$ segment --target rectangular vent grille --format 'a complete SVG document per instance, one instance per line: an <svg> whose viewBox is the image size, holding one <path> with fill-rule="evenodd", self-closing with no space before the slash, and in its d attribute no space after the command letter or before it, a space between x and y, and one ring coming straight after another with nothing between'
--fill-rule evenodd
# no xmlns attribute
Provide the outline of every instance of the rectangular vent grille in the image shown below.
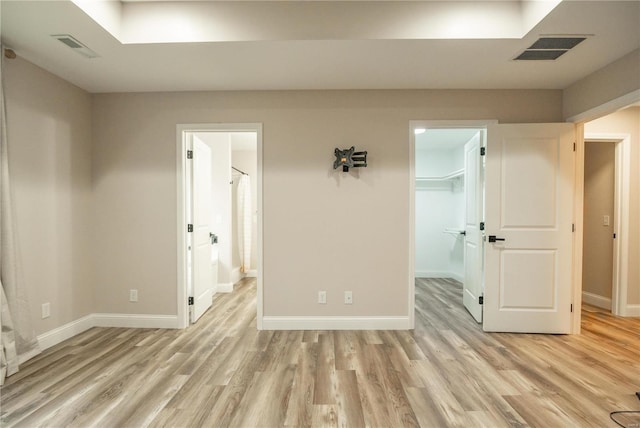
<svg viewBox="0 0 640 428"><path fill-rule="evenodd" d="M72 36L67 34L60 34L56 35L50 35L59 41L79 54L87 58L95 58L100 56L85 45L80 42Z"/></svg>
<svg viewBox="0 0 640 428"><path fill-rule="evenodd" d="M586 37L541 37L522 53L514 59L516 60L555 60L586 39Z"/></svg>

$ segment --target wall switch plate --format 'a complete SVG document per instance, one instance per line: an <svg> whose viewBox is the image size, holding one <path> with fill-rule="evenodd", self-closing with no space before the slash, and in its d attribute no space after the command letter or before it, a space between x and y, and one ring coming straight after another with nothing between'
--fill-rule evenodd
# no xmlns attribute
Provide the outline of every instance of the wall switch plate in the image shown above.
<svg viewBox="0 0 640 428"><path fill-rule="evenodd" d="M48 302L43 304L42 305L42 319L46 319L46 318L50 317L50 303Z"/></svg>
<svg viewBox="0 0 640 428"><path fill-rule="evenodd" d="M345 291L344 294L344 304L349 304L349 305L353 303L353 299L352 292L350 291Z"/></svg>
<svg viewBox="0 0 640 428"><path fill-rule="evenodd" d="M608 215L604 215L603 218L603 226L609 226L610 224L610 217Z"/></svg>
<svg viewBox="0 0 640 428"><path fill-rule="evenodd" d="M130 289L130 293L129 300L131 302L137 302L138 300L138 290L136 289Z"/></svg>
<svg viewBox="0 0 640 428"><path fill-rule="evenodd" d="M326 291L319 291L318 294L318 303L321 304L326 304Z"/></svg>

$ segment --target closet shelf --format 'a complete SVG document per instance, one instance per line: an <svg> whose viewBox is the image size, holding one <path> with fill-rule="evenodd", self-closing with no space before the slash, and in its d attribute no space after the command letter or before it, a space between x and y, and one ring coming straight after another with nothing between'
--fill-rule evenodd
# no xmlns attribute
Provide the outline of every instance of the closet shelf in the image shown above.
<svg viewBox="0 0 640 428"><path fill-rule="evenodd" d="M460 169L451 173L447 175L442 176L438 176L416 177L416 182L447 181L455 179L463 177L464 173L464 169Z"/></svg>

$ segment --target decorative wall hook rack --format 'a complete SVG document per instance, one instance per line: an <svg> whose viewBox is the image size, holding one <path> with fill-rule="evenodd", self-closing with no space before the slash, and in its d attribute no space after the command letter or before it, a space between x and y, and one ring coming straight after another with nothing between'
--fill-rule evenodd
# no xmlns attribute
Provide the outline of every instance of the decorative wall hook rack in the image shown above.
<svg viewBox="0 0 640 428"><path fill-rule="evenodd" d="M348 149L340 150L342 149L335 148L334 153L336 158L333 165L334 169L337 169L341 165L343 172L348 172L351 167L355 168L362 167L367 167L367 151L354 152L356 151L353 145Z"/></svg>

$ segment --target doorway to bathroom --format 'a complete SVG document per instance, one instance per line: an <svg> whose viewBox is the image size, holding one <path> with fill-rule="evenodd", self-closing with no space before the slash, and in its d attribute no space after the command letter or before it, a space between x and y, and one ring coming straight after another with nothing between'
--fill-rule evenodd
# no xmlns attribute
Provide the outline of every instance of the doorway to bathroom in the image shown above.
<svg viewBox="0 0 640 428"><path fill-rule="evenodd" d="M211 306L214 294L233 292L234 285L243 278L255 277L257 284L257 302L258 324L261 320L262 294L262 227L261 223L262 189L262 128L261 124L208 124L204 125L178 125L178 294L178 314L183 328L197 321Z"/></svg>

